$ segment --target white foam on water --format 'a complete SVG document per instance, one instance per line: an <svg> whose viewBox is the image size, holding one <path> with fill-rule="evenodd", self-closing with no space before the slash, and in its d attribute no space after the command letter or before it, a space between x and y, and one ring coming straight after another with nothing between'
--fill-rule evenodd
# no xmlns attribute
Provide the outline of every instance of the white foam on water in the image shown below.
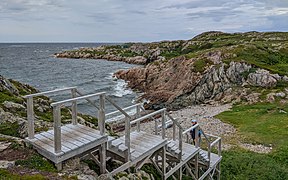
<svg viewBox="0 0 288 180"><path fill-rule="evenodd" d="M115 86L114 87L114 93L111 94L117 97L122 97L129 94L133 94L133 91L129 88L127 87L127 83L123 80L119 79L115 82L117 82Z"/></svg>
<svg viewBox="0 0 288 180"><path fill-rule="evenodd" d="M108 118L104 121L110 123L119 121L124 119L125 118L125 114L124 116L120 111L118 114L117 112L117 115L112 116L114 117L105 117ZM134 108L127 110L125 110L126 113L131 116L136 114L136 109L134 106Z"/></svg>

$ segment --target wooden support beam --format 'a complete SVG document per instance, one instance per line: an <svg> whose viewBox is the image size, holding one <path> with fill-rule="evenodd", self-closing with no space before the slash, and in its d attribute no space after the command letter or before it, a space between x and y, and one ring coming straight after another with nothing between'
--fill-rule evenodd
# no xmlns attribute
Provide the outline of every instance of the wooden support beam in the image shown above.
<svg viewBox="0 0 288 180"><path fill-rule="evenodd" d="M152 159L150 159L152 163L156 169L160 174L163 174L162 170L160 169L158 164Z"/></svg>
<svg viewBox="0 0 288 180"><path fill-rule="evenodd" d="M162 158L161 156L162 160L162 180L165 180L166 178L166 146L163 146L162 151Z"/></svg>
<svg viewBox="0 0 288 180"><path fill-rule="evenodd" d="M59 105L55 107L53 107L53 111L54 127L54 152L56 153L60 153L61 151L61 109Z"/></svg>
<svg viewBox="0 0 288 180"><path fill-rule="evenodd" d="M195 179L196 180L198 179L196 178L188 164L186 163L185 165L186 169L191 177Z"/></svg>
<svg viewBox="0 0 288 180"><path fill-rule="evenodd" d="M107 147L106 143L105 143L101 144L99 151L100 163L101 163L100 166L100 173L102 174L106 173L106 147Z"/></svg>
<svg viewBox="0 0 288 180"><path fill-rule="evenodd" d="M199 175L199 163L198 165L199 157L199 151L195 156L195 160L194 164L195 168L195 178L198 179Z"/></svg>
<svg viewBox="0 0 288 180"><path fill-rule="evenodd" d="M34 137L34 116L33 101L33 97L29 97L27 100L27 111L28 127L28 137L29 139L33 139Z"/></svg>
<svg viewBox="0 0 288 180"><path fill-rule="evenodd" d="M219 162L217 166L217 171L218 169L217 174L217 180L220 180L221 172L221 168L220 170L221 164L221 162Z"/></svg>
<svg viewBox="0 0 288 180"><path fill-rule="evenodd" d="M126 161L130 161L130 155L131 157L130 152L130 127L131 127L130 123L130 119L127 117L125 117L125 146L128 148L127 151L125 159L126 157Z"/></svg>
<svg viewBox="0 0 288 180"><path fill-rule="evenodd" d="M62 162L58 162L60 163L55 163L55 168L56 166L57 171L61 171L63 167L62 164Z"/></svg>
<svg viewBox="0 0 288 180"><path fill-rule="evenodd" d="M72 102L72 124L75 125L77 124L77 104L76 100ZM77 89L73 89L71 90L72 98L76 98L77 97L76 90Z"/></svg>

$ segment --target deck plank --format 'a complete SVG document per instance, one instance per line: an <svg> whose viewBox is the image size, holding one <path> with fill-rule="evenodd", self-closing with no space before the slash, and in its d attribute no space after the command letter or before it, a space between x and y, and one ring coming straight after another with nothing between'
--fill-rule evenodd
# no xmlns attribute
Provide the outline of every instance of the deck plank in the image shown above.
<svg viewBox="0 0 288 180"><path fill-rule="evenodd" d="M61 134L61 143L64 145L69 147L73 149L79 147L83 145L84 143L81 142L71 138L70 137L65 135L66 134ZM48 132L50 131L41 133L42 134L50 134L53 138L50 140L54 140L54 132L52 131Z"/></svg>
<svg viewBox="0 0 288 180"><path fill-rule="evenodd" d="M74 125L70 124L65 126L71 129L77 130L77 131L82 133L88 135L97 139L101 138L100 132L98 130L88 127L84 126L80 124Z"/></svg>
<svg viewBox="0 0 288 180"><path fill-rule="evenodd" d="M38 135L35 135L36 140L37 139L34 143L38 145L39 144L43 143L52 147L52 149L48 147L49 151L50 152L55 154L54 151L54 141L53 141L50 139L46 137L41 134L36 134ZM70 150L72 149L65 147L67 146L61 146L61 151L66 152L72 151Z"/></svg>
<svg viewBox="0 0 288 180"><path fill-rule="evenodd" d="M67 134L71 135L69 136L75 139L77 139L83 142L84 143L89 143L89 142L97 140L95 137L92 137L88 135L82 133L76 130L72 129L68 128L70 127L64 126L60 129L63 130L63 134L69 135Z"/></svg>

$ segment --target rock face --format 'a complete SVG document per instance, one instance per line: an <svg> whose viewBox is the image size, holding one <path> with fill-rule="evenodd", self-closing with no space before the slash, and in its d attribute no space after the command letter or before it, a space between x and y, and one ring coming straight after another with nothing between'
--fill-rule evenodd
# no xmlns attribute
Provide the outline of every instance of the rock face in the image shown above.
<svg viewBox="0 0 288 180"><path fill-rule="evenodd" d="M254 73L250 73L247 80L248 84L249 84L253 86L268 87L275 87L277 83L277 80L281 80L281 77L278 75L272 75L268 72L270 71L262 70L258 70L258 71Z"/></svg>
<svg viewBox="0 0 288 180"><path fill-rule="evenodd" d="M245 99L249 102L258 102L260 94L254 93L250 94L244 91L242 86L247 85L254 86L258 86L266 88L274 87L277 83L276 76L280 81L283 77L268 72L262 69L258 69L255 73L249 73L252 67L252 66L242 62L232 62L228 65L220 61L220 53L217 58L214 53L212 59L219 59L209 66L201 73L193 71L193 65L198 59L186 59L183 57L173 59L166 63L158 64L153 63L141 68L133 68L129 70L122 70L115 73L116 77L126 80L129 86L145 92L143 97L150 100L151 108L156 109L167 107L171 109L177 109L194 104L209 103L212 101L217 101L225 103L233 101L240 101L240 98ZM249 75L245 78L245 73Z"/></svg>

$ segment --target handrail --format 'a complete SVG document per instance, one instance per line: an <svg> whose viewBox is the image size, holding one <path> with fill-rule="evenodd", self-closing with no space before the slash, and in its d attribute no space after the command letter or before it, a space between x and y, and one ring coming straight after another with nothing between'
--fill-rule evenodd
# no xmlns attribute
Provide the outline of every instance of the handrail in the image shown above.
<svg viewBox="0 0 288 180"><path fill-rule="evenodd" d="M85 100L95 107L99 110L99 108L94 102L89 99L85 99ZM84 94L83 94L76 89L76 93L80 95L80 96L84 96Z"/></svg>
<svg viewBox="0 0 288 180"><path fill-rule="evenodd" d="M179 122L174 119L170 114L167 114L167 116L180 128L183 132L183 128L179 123Z"/></svg>
<svg viewBox="0 0 288 180"><path fill-rule="evenodd" d="M67 103L79 100L90 98L96 96L102 95L106 93L104 92L99 92L101 93L97 93L83 96L78 97L65 100L56 102L51 104L51 106L56 106Z"/></svg>
<svg viewBox="0 0 288 180"><path fill-rule="evenodd" d="M221 138L219 136L217 139L213 141L210 145L212 147L213 146L221 140Z"/></svg>
<svg viewBox="0 0 288 180"><path fill-rule="evenodd" d="M138 106L139 105L143 105L140 103L136 104L134 104L134 105L123 108L122 110L124 110L124 111ZM109 112L111 113L106 114L106 116L110 116L118 113L122 111L116 110L118 111Z"/></svg>
<svg viewBox="0 0 288 180"><path fill-rule="evenodd" d="M212 137L214 136L209 134L205 134L205 132L199 127L199 128L201 131L206 140L207 140L208 144L210 144L210 141L208 137L206 136L210 136ZM215 137L216 137L216 136L215 135Z"/></svg>
<svg viewBox="0 0 288 180"><path fill-rule="evenodd" d="M184 131L183 134L183 135L191 131L192 130L197 129L195 128L199 127L199 124L195 124L197 125L192 126Z"/></svg>
<svg viewBox="0 0 288 180"><path fill-rule="evenodd" d="M152 113L146 115L134 120L130 122L131 125L137 123L139 121L141 121L148 118L160 113L166 110L166 108L162 108L164 109L161 109Z"/></svg>
<svg viewBox="0 0 288 180"><path fill-rule="evenodd" d="M68 88L64 88L52 90L43 92L41 92L33 94L29 94L29 95L22 96L23 98L27 98L39 96L53 93L64 91L78 88L76 87L66 87Z"/></svg>
<svg viewBox="0 0 288 180"><path fill-rule="evenodd" d="M71 90L72 96L73 98L75 95L74 91L75 92L77 87L68 87L64 88L58 89L42 92L36 93L28 95L22 96L23 98L27 99L27 116L28 126L27 124L28 130L28 138L33 140L35 132L34 127L34 112L33 97L35 97L48 94L64 91ZM74 106L73 107L75 108L72 108L72 120L74 124L75 118L75 109L78 107Z"/></svg>
<svg viewBox="0 0 288 180"><path fill-rule="evenodd" d="M121 108L109 98L106 96L105 95L105 99L109 101L112 105L122 113L129 119L132 119L132 117L123 110L121 109L123 108Z"/></svg>

